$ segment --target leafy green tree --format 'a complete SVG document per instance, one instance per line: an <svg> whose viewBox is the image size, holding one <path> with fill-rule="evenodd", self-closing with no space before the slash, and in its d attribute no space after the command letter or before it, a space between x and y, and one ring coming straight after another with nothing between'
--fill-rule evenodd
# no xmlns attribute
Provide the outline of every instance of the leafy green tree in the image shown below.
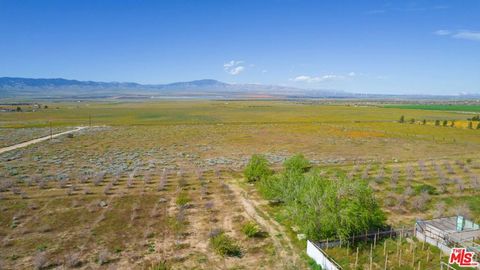
<svg viewBox="0 0 480 270"><path fill-rule="evenodd" d="M473 125L471 121L468 123L468 128L471 129L473 129Z"/></svg>
<svg viewBox="0 0 480 270"><path fill-rule="evenodd" d="M452 120L450 126L451 127L455 127L455 122L456 121Z"/></svg>
<svg viewBox="0 0 480 270"><path fill-rule="evenodd" d="M306 172L310 169L311 165L308 159L306 159L302 154L298 154L291 157L284 162L284 167L286 172L295 173L302 173Z"/></svg>
<svg viewBox="0 0 480 270"><path fill-rule="evenodd" d="M414 124L415 123L415 119L413 118L410 119L410 124Z"/></svg>
<svg viewBox="0 0 480 270"><path fill-rule="evenodd" d="M399 123L404 123L405 121L405 117L402 115L400 118Z"/></svg>
<svg viewBox="0 0 480 270"><path fill-rule="evenodd" d="M448 123L448 121L446 120L443 121L443 126L446 127Z"/></svg>
<svg viewBox="0 0 480 270"><path fill-rule="evenodd" d="M477 125L477 130L480 130L480 123L478 124Z"/></svg>
<svg viewBox="0 0 480 270"><path fill-rule="evenodd" d="M269 167L268 162L264 156L255 154L257 155L252 156L244 171L244 175L248 182L253 182L258 181L269 176L273 174L273 172Z"/></svg>
<svg viewBox="0 0 480 270"><path fill-rule="evenodd" d="M474 116L471 118L467 120L476 121L480 121L480 116L478 115Z"/></svg>
<svg viewBox="0 0 480 270"><path fill-rule="evenodd" d="M439 120L435 120L435 126L440 126L440 121Z"/></svg>
<svg viewBox="0 0 480 270"><path fill-rule="evenodd" d="M293 167L297 169L286 169L280 174L276 174L270 177L264 178L257 183L260 193L268 199L277 199L282 201L291 221L299 227L302 232L312 239L338 238L345 239L355 234L360 234L372 230L383 228L385 221L385 215L378 204L371 189L365 181L351 181L342 176L334 181L324 176L319 169L311 169L305 173L298 173L298 168L306 168L302 166Z"/></svg>
<svg viewBox="0 0 480 270"><path fill-rule="evenodd" d="M425 118L422 122L423 125L426 125L426 121Z"/></svg>

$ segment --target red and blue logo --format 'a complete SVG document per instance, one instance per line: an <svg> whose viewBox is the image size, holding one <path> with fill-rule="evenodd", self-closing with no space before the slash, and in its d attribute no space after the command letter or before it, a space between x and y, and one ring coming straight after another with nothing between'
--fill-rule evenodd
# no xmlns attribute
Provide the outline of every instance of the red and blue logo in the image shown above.
<svg viewBox="0 0 480 270"><path fill-rule="evenodd" d="M479 263L474 260L474 252L470 252L466 250L468 249L462 248L453 248L450 255L449 260L449 264L456 264L460 266L461 267L475 267L480 265Z"/></svg>

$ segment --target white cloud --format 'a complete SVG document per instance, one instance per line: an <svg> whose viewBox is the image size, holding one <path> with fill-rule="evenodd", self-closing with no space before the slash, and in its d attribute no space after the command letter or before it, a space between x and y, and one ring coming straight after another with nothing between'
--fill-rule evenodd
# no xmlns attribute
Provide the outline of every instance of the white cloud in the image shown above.
<svg viewBox="0 0 480 270"><path fill-rule="evenodd" d="M377 9L375 10L370 10L365 13L367 14L371 14L369 15L375 14L379 14L386 13L386 10L384 9Z"/></svg>
<svg viewBox="0 0 480 270"><path fill-rule="evenodd" d="M312 77L304 75L299 75L301 76L298 76L292 79L290 79L291 81L300 82L312 82L318 79L317 77Z"/></svg>
<svg viewBox="0 0 480 270"><path fill-rule="evenodd" d="M433 33L436 35L442 36L449 35L451 34L451 31L447 30L438 30Z"/></svg>
<svg viewBox="0 0 480 270"><path fill-rule="evenodd" d="M228 72L229 73L232 75L237 75L241 73L245 68L242 66L239 66L231 68Z"/></svg>
<svg viewBox="0 0 480 270"><path fill-rule="evenodd" d="M323 82L328 81L345 79L345 76L339 75L327 74L329 75L318 76L320 77L315 77L304 75L300 75L294 78L290 79L291 81L298 82L305 82L309 83L318 82Z"/></svg>
<svg viewBox="0 0 480 270"><path fill-rule="evenodd" d="M433 33L440 36L449 36L456 39L463 39L467 40L480 41L480 32L476 31L462 30L455 31L443 30L438 30Z"/></svg>
<svg viewBox="0 0 480 270"><path fill-rule="evenodd" d="M356 76L356 73L355 72L351 72L347 74L349 75L348 76L352 77Z"/></svg>
<svg viewBox="0 0 480 270"><path fill-rule="evenodd" d="M459 31L455 34L451 36L454 38L461 39L473 40L476 41L480 41L480 32L468 31L469 30L465 30L461 31Z"/></svg>
<svg viewBox="0 0 480 270"><path fill-rule="evenodd" d="M241 72L245 70L245 68L243 65L244 61L239 61L231 60L223 65L224 67L225 72L226 72L232 75L237 75L241 73Z"/></svg>

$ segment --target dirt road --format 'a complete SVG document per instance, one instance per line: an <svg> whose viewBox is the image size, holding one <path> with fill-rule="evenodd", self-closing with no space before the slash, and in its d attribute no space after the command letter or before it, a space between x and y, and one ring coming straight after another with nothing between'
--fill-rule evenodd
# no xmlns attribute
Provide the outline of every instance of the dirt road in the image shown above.
<svg viewBox="0 0 480 270"><path fill-rule="evenodd" d="M284 269L308 269L297 253L283 227L274 220L270 218L263 218L269 216L260 210L260 202L248 198L248 194L240 187L236 183L230 182L230 187L239 199L247 214L259 224L262 228L266 230L273 240L275 248L279 254L279 259L283 261Z"/></svg>
<svg viewBox="0 0 480 270"><path fill-rule="evenodd" d="M73 133L81 130L86 128L88 127L81 127L83 126L75 128L75 129L59 133L39 138L28 141L14 145L2 148L0 148L0 154L10 151L20 148L24 147L50 139L50 138L54 138L71 133Z"/></svg>

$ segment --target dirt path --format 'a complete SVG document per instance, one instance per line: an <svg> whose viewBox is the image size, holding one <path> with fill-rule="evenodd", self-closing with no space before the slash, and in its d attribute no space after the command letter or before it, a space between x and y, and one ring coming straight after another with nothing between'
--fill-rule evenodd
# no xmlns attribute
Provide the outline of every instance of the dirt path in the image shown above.
<svg viewBox="0 0 480 270"><path fill-rule="evenodd" d="M63 135L79 131L86 128L88 128L87 127L81 127L83 126L75 128L75 129L59 133L39 138L28 141L14 145L2 148L0 148L0 154L10 151L20 148L28 146L32 144L38 143L47 140L51 138L55 138Z"/></svg>
<svg viewBox="0 0 480 270"><path fill-rule="evenodd" d="M283 227L274 220L263 218L268 215L259 209L261 203L255 200L249 199L245 191L235 183L229 182L230 186L235 195L240 201L248 216L255 220L261 227L267 231L271 238L279 255L279 259L281 259L286 269L307 269L306 265L297 253L286 233Z"/></svg>

